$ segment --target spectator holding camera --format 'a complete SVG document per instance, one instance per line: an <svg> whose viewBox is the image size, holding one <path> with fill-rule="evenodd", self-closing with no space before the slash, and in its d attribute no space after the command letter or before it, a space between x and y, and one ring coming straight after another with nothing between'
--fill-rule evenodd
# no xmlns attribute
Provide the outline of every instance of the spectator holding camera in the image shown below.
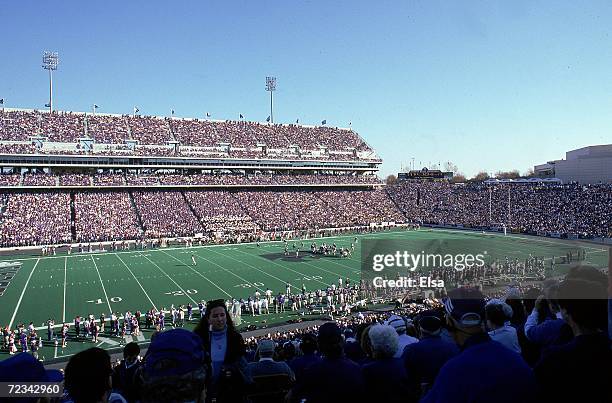
<svg viewBox="0 0 612 403"><path fill-rule="evenodd" d="M566 322L564 321L558 304L557 297L559 286L556 282L546 286L542 295L536 299L535 306L531 313L527 318L524 327L526 338L543 349L551 345L569 341L571 337L566 326Z"/></svg>

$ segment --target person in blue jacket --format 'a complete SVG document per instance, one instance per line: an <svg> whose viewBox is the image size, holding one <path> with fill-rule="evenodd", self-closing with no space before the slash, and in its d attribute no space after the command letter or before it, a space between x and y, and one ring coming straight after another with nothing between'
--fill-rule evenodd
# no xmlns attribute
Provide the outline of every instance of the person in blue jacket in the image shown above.
<svg viewBox="0 0 612 403"><path fill-rule="evenodd" d="M535 401L537 392L534 374L520 355L490 338L484 327L484 312L485 302L482 293L476 288L463 287L450 291L443 301L445 307L447 325L461 351L456 357L450 359L440 370L432 388L420 402L458 403L467 402L474 403L497 402L495 403L530 402Z"/></svg>

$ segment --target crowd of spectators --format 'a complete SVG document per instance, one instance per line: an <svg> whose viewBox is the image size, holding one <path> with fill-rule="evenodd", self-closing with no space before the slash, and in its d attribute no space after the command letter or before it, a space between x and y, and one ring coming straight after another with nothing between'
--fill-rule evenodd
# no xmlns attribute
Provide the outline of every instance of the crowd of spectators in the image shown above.
<svg viewBox="0 0 612 403"><path fill-rule="evenodd" d="M388 193L411 221L432 224L458 225L481 228L504 225L510 230L536 234L573 234L583 237L612 237L612 184L590 185L569 184L565 185L552 184L538 185L503 185L487 186L482 184L460 185L443 182L406 182L386 188Z"/></svg>
<svg viewBox="0 0 612 403"><path fill-rule="evenodd" d="M298 191L275 192L269 191L202 191L145 191L133 192L136 211L132 205L129 192L74 192L75 241L82 242L138 239L142 236L148 238L193 236L200 233L246 234L255 235L262 230L271 231L312 230L335 227L366 225L372 222L401 221L397 211L382 191L336 191L332 192ZM64 205L66 201L70 201L70 193L45 193L40 195L14 194L8 195L9 207L4 218L5 226L16 221L21 229L30 221L32 228L24 243L5 234L3 246L37 245L71 240L70 204ZM40 199L47 203L59 202L61 206L52 206L58 211L66 207L67 212L41 221L31 211L37 211L36 206L25 206L20 200L27 197ZM68 229L66 237L61 231L55 236L51 233L36 231L41 226L49 231L47 221L64 222ZM70 175L59 176L70 186L89 186L83 180L91 180L91 176ZM118 175L94 175L94 186L104 187L108 182L119 183L116 178L124 178ZM39 174L23 178L51 178L55 181L58 177ZM42 184L41 180L28 179L30 183ZM18 175L11 175L13 181L18 180ZM151 181L159 179L154 176L146 180ZM139 226L139 215L141 219L142 232Z"/></svg>
<svg viewBox="0 0 612 403"><path fill-rule="evenodd" d="M372 191L345 191L313 192L304 191L298 192L271 192L267 191L253 192L239 192L234 194L243 207L264 230L284 230L341 227L387 222L401 222L405 221L402 214L393 204L384 191L376 190Z"/></svg>
<svg viewBox="0 0 612 403"><path fill-rule="evenodd" d="M174 139L169 129L168 121L164 119L151 116L145 116L138 115L134 116L128 116L127 120L131 133L131 138L139 141L139 144L155 145L164 145L169 141Z"/></svg>
<svg viewBox="0 0 612 403"><path fill-rule="evenodd" d="M79 138L84 137L84 115L70 112L65 112L55 111L52 113L42 113L39 115L41 120L41 134L49 140L53 142L68 143L74 142Z"/></svg>
<svg viewBox="0 0 612 403"><path fill-rule="evenodd" d="M286 148L290 146L297 146L305 150L315 150L326 146L329 150L338 150L355 149L364 151L370 149L354 131L323 126L319 127L306 127L298 125L285 125L277 124L271 125L254 122L236 121L216 122L206 120L202 121L198 120L172 119L170 125L175 136L182 144L186 144L203 147L213 147L227 142L234 147L254 147L258 144L264 144L269 148Z"/></svg>
<svg viewBox="0 0 612 403"><path fill-rule="evenodd" d="M138 239L141 235L139 225L128 192L80 192L75 194L74 208L75 212L76 242L114 241L128 239Z"/></svg>
<svg viewBox="0 0 612 403"><path fill-rule="evenodd" d="M60 186L92 186L92 176L87 174L63 174L59 176L59 182Z"/></svg>
<svg viewBox="0 0 612 403"><path fill-rule="evenodd" d="M145 175L127 174L126 176L127 184L133 186L154 186L160 184L160 177L156 175Z"/></svg>
<svg viewBox="0 0 612 403"><path fill-rule="evenodd" d="M158 175L159 181L162 185L241 185L247 183L247 176L236 174L193 174L189 175L171 174L167 174L163 175Z"/></svg>
<svg viewBox="0 0 612 403"><path fill-rule="evenodd" d="M364 149L368 148L363 141L356 133L351 130L340 129L326 126L314 127L306 127L292 124L290 125L276 125L276 130L287 138L289 145L296 145L303 149L308 150L317 149L321 146L325 147L329 150Z"/></svg>
<svg viewBox="0 0 612 403"><path fill-rule="evenodd" d="M108 354L98 348L88 349L73 356L67 364L64 381L67 397L76 403L88 401L195 402L369 402L373 401L396 402L608 402L610 398L608 384L612 374L612 355L607 327L607 277L595 268L573 267L562 281L550 281L541 288L531 288L524 293L510 287L501 298L488 298L477 288L467 286L450 290L441 298L410 300L388 312L365 311L329 319L320 325L302 326L245 338L235 329L232 305L220 299L199 306L199 322L193 332L183 328L181 320L169 330L156 330L144 358L139 358L140 348L132 342L124 347L124 359L113 368ZM61 379L56 373L46 372L31 355L22 353L0 363L0 381L17 381L37 373L38 380ZM22 336L31 331L23 326L19 332ZM9 343L12 332L3 332ZM187 319L193 320L189 307Z"/></svg>
<svg viewBox="0 0 612 403"><path fill-rule="evenodd" d="M233 194L240 204L261 228L268 231L277 230L285 230L315 228L326 228L330 215L334 214L324 200L317 196L315 192L305 191L246 191Z"/></svg>
<svg viewBox="0 0 612 403"><path fill-rule="evenodd" d="M148 238L171 237L193 236L195 234L202 233L203 229L187 203L182 193L177 191L171 191L167 192L133 192L134 201L141 218L145 236Z"/></svg>
<svg viewBox="0 0 612 403"><path fill-rule="evenodd" d="M4 144L0 144L0 154L36 154L41 153L39 149L33 145L29 143L8 143Z"/></svg>
<svg viewBox="0 0 612 403"><path fill-rule="evenodd" d="M394 222L404 222L405 218L388 196L383 190L375 190L371 191L353 191L349 192L337 191L330 191L317 193L318 196L325 200L333 214L328 221L328 225L332 227L337 227L367 225L371 223Z"/></svg>
<svg viewBox="0 0 612 403"><path fill-rule="evenodd" d="M126 120L126 116L94 115L87 115L87 136L94 139L97 143L108 144L112 144L123 143L129 136L128 128Z"/></svg>
<svg viewBox="0 0 612 403"><path fill-rule="evenodd" d="M192 119L163 118L137 115L102 115L55 111L51 114L38 111L3 111L0 116L0 140L28 141L31 136L42 135L55 142L74 143L80 138L87 136L94 139L101 144L115 144L122 143L129 138L138 140L141 145L164 145L171 140L177 140L185 146L206 147L216 147L222 144L228 144L246 151L234 151L236 157L252 156L258 144L264 144L271 149L286 149L291 146L296 146L305 151L319 150L322 146L328 150L347 151L345 150L372 151L355 131L325 126L309 127L291 124L262 124L257 122L237 121L216 121Z"/></svg>
<svg viewBox="0 0 612 403"><path fill-rule="evenodd" d="M255 232L260 228L242 208L232 194L226 191L186 191L184 194L187 201L192 207L195 213L205 230L215 232L219 231L234 232Z"/></svg>
<svg viewBox="0 0 612 403"><path fill-rule="evenodd" d="M77 139L84 136L84 115L70 112L55 112L51 114L37 111L0 111L0 140L19 141L29 141L31 137L40 136L47 137L49 141L56 142L73 142Z"/></svg>
<svg viewBox="0 0 612 403"><path fill-rule="evenodd" d="M69 193L24 193L20 194L8 194L6 209L0 218L0 246L19 246L53 244L61 243L71 240L70 219L70 204Z"/></svg>
<svg viewBox="0 0 612 403"><path fill-rule="evenodd" d="M32 137L40 134L40 121L37 114L31 112L19 111L8 111L0 110L0 140L17 141L28 141Z"/></svg>
<svg viewBox="0 0 612 403"><path fill-rule="evenodd" d="M44 173L30 173L24 175L23 180L23 186L58 186L58 176L50 174Z"/></svg>
<svg viewBox="0 0 612 403"><path fill-rule="evenodd" d="M327 175L297 174L293 175L287 174L278 174L274 175L268 174L250 174L246 175L240 174L200 174L186 175L168 174L159 176L161 184L166 185L294 185L327 184L380 184L381 182L379 178L373 175Z"/></svg>
<svg viewBox="0 0 612 403"><path fill-rule="evenodd" d="M323 153L305 150L297 152L286 149L269 150L265 153L259 149L237 148L232 148L227 151L222 151L205 147L193 147L186 145L182 145L177 149L172 145L152 145L140 144L131 148L122 142L111 145L103 145L96 140L96 144L93 149L82 148L79 143L62 144L61 147L57 147L57 143L45 143L44 147L37 147L27 142L0 144L0 154L71 155L112 156L178 157L193 157L211 159L235 159L294 160L355 161L382 162L380 158L372 156L366 156L350 152L333 152Z"/></svg>
<svg viewBox="0 0 612 403"><path fill-rule="evenodd" d="M0 174L0 186L18 186L20 182L21 178L21 174Z"/></svg>
<svg viewBox="0 0 612 403"><path fill-rule="evenodd" d="M126 185L133 186L153 186L162 185L183 186L188 185L192 186L221 185L246 186L255 185L338 185L369 184L376 185L382 183L376 175L351 175L277 174L145 174L118 174L95 174L92 179L95 186L109 186ZM91 175L83 174L63 174L59 175L43 174L27 174L22 185L27 186L91 186ZM19 186L19 180L5 180L6 186Z"/></svg>
<svg viewBox="0 0 612 403"><path fill-rule="evenodd" d="M126 185L125 175L121 174L106 173L104 174L97 174L93 175L93 182L94 186L121 186Z"/></svg>
<svg viewBox="0 0 612 403"><path fill-rule="evenodd" d="M280 133L272 129L270 125L265 125L254 122L234 121L227 121L221 122L195 119L191 120L183 119L171 119L170 126L175 137L182 144L203 147L214 147L223 144L231 144L232 147L256 147L258 143L264 143L270 147L287 147L287 142Z"/></svg>
<svg viewBox="0 0 612 403"><path fill-rule="evenodd" d="M274 191L219 191L161 192L142 191L133 193L148 237L192 236L203 231L212 232L240 232L304 230L358 226L387 222L412 222L430 224L459 225L478 228L506 226L511 230L544 235L612 236L612 187L608 185L559 185L496 187L490 190L483 186L458 186L446 183L410 183L389 187L385 190L316 191L312 190ZM123 185L127 176L127 184L135 186L175 185L179 183L200 184L229 184L243 184L245 179L260 184L299 184L301 178L320 181L329 177L321 175L258 175L254 176L234 175L151 175L97 174L93 176L93 186ZM59 176L39 173L23 175L23 186L55 186L59 183L71 186L87 186L91 184L92 175L68 174ZM100 231L99 239L132 239L136 233L130 220L123 235L114 228L112 236L104 233L105 229L102 221L85 231L88 239L96 238L92 231ZM117 192L118 199L108 198L106 204L107 209L123 212L135 221L133 209L126 209L129 194ZM9 202L11 216L23 226L29 220L34 228L40 224L32 214L32 206L21 210ZM18 186L20 174L2 174L0 178L0 186ZM33 244L47 243L50 237L43 234L39 239L33 229L26 243ZM50 194L38 195L49 202L57 200L62 202L67 195ZM352 176L328 176L336 181L340 178L357 179ZM19 201L20 195L10 195L9 200ZM508 193L510 197L510 220L508 224ZM80 207L75 213L78 221L83 211ZM491 219L489 219L489 196L491 200ZM5 236L4 245L10 245L10 239ZM16 237L14 245L21 245ZM66 239L60 235L56 239Z"/></svg>
<svg viewBox="0 0 612 403"><path fill-rule="evenodd" d="M131 150L130 154L138 156L144 156L167 157L171 157L182 156L181 152L177 154L174 146L138 146Z"/></svg>

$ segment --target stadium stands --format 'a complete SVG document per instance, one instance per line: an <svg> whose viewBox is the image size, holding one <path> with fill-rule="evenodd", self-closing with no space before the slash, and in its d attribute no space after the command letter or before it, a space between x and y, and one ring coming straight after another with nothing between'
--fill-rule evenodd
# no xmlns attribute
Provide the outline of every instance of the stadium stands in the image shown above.
<svg viewBox="0 0 612 403"><path fill-rule="evenodd" d="M497 226L504 222L508 228L521 232L537 234L553 233L564 235L571 233L585 237L612 237L612 185L607 184L597 185L557 184L535 185L509 185L488 187L481 184L467 185L456 185L448 183L433 182L417 183L400 183L387 189L388 193L410 220L430 224L458 225L481 228ZM489 197L491 197L491 215L489 219Z"/></svg>
<svg viewBox="0 0 612 403"><path fill-rule="evenodd" d="M69 193L48 193L81 200L73 212L76 221L74 230L78 239L124 239L133 237L143 231L146 237L191 235L204 231L217 231L226 223L231 231L286 230L367 225L374 223L411 221L420 223L482 228L505 226L514 231L545 235L595 237L612 237L611 213L612 193L610 185L579 186L571 185L485 186L481 184L458 185L438 182L403 183L380 190L370 189L383 184L377 177L355 169L354 162L372 161L371 172L376 171L379 160L363 140L354 131L323 126L312 127L239 121L219 121L120 115L100 115L65 112L3 110L0 115L0 154L7 156L18 153L66 156L135 156L168 158L167 169L145 169L131 167L151 162L125 160L108 164L124 164L115 173L88 162L98 172L82 171L71 167L69 172L29 167L19 174L19 164L0 177L0 186L12 192L6 197L11 215L27 221L29 209L21 211L13 205L31 188L52 188L71 187ZM84 227L80 215L97 215L102 221L110 213L84 207L92 201L77 187L104 187L118 186L139 188L134 194L135 211L128 190L116 191L117 201L107 198L107 207L113 211L133 211L127 215L142 218L141 228L96 235ZM229 169L204 169L196 167L190 170L172 168L185 162L169 158L178 156L196 158L216 158ZM278 169L257 160L273 161L278 159L311 161L320 159L321 168L309 170ZM44 232L36 232L14 244L38 244L51 238ZM233 186L233 192L194 190L179 189L184 187ZM286 186L280 191L271 189L259 190L248 186ZM334 170L335 161L345 161L341 173ZM171 187L178 190L153 192L148 188ZM210 196L220 204L212 208L205 198ZM287 162L289 168L303 165ZM173 212L167 218L159 212ZM314 190L313 185L329 187ZM126 143L130 138L139 144Z"/></svg>
<svg viewBox="0 0 612 403"><path fill-rule="evenodd" d="M82 242L113 241L127 239L137 239L141 234L136 215L127 192L90 192L86 193L76 193L75 198L75 212L76 242Z"/></svg>
<svg viewBox="0 0 612 403"><path fill-rule="evenodd" d="M237 202L230 192L222 191L189 191L184 193L187 201L193 208L202 225L206 231L247 232L253 232L258 231L259 227Z"/></svg>
<svg viewBox="0 0 612 403"><path fill-rule="evenodd" d="M52 114L44 113L39 115L41 122L41 135L48 138L49 141L62 143L67 142L74 142L79 138L84 136L84 114L74 114L70 112L57 112Z"/></svg>
<svg viewBox="0 0 612 403"><path fill-rule="evenodd" d="M93 182L94 186L122 186L126 185L125 175L121 174L112 174L95 174L93 177Z"/></svg>
<svg viewBox="0 0 612 403"><path fill-rule="evenodd" d="M491 221L488 212L489 191L483 187L459 187L448 184L405 184L382 190L258 190L239 188L233 192L200 190L186 191L152 191L145 188L161 184L177 185L194 184L290 184L326 182L327 177L305 175L293 176L257 176L256 183L246 176L172 175L149 175L97 174L93 176L82 174L49 175L45 174L25 174L23 183L32 186L56 186L58 182L71 186L122 186L127 183L139 187L139 191L133 193L146 237L181 237L203 232L216 232L225 228L225 233L288 230L307 230L338 227L363 226L372 223L397 222L416 222L426 224L457 225L476 228L498 228L507 222L507 189L497 188L491 195ZM612 237L612 214L609 207L612 203L612 187L608 185L577 186L573 185L546 185L537 187L511 188L511 215L509 229L521 232L544 235L592 237ZM129 193L124 191L88 197L86 192L73 190L77 202L75 209L77 240L106 240L133 239L141 235L134 220L137 214L129 202ZM6 196L9 207L3 218L3 225L10 227L9 215L23 227L29 219L33 225L26 238L4 238L3 245L38 245L54 240L60 242L71 240L71 236L54 236L36 225L38 215L33 215L34 207L23 204L24 193L11 193ZM115 218L104 219L109 214L119 216L120 211L127 217L126 231L116 228L106 234L103 222L113 223ZM39 197L46 203L65 202L70 193L44 193L27 196L35 201ZM0 185L13 186L19 183L21 176L17 174L0 174ZM106 210L97 210L95 206L86 206L103 197ZM85 221L98 223L92 227L83 228ZM61 206L47 206L57 211ZM97 227L101 234L92 233Z"/></svg>
<svg viewBox="0 0 612 403"><path fill-rule="evenodd" d="M60 186L92 186L92 176L85 174L64 174L59 177Z"/></svg>
<svg viewBox="0 0 612 403"><path fill-rule="evenodd" d="M24 193L22 194L12 194L8 197L6 208L1 217L0 228L0 246L19 246L63 243L71 240L69 193Z"/></svg>
<svg viewBox="0 0 612 403"><path fill-rule="evenodd" d="M381 190L373 191L354 191L350 192L334 191L321 192L320 197L330 205L330 210L334 212L333 218L327 225L333 227L351 226L368 225L373 222L404 222L405 218L389 198L385 192Z"/></svg>
<svg viewBox="0 0 612 403"><path fill-rule="evenodd" d="M130 128L132 138L139 141L140 144L154 144L161 145L166 144L167 141L173 140L169 128L167 121L159 118L142 116L127 117L128 125Z"/></svg>
<svg viewBox="0 0 612 403"><path fill-rule="evenodd" d="M216 156L227 158L282 158L336 160L367 160L381 162L358 134L350 130L327 127L310 127L295 125L266 124L242 121L216 121L192 119L164 118L150 116L106 115L65 112L18 111L8 110L0 113L0 141L22 142L0 144L0 152L9 154L20 153L37 153L63 155L85 153L77 144L80 138L92 138L97 146L88 153L112 155L128 154L146 156L175 156L175 148L166 146L169 141L177 141L184 150L178 155L212 157ZM38 136L45 138L42 148L25 143ZM138 141L136 149L119 148L128 139ZM71 147L58 148L52 144L72 144ZM221 152L218 148L230 145L230 149ZM259 145L265 145L270 152L263 152ZM359 157L356 152L367 152ZM112 149L107 145L114 145Z"/></svg>
<svg viewBox="0 0 612 403"><path fill-rule="evenodd" d="M202 233L203 229L184 198L182 192L173 191L169 192L134 192L133 194L135 203L142 220L143 229L146 236L151 238L192 236L195 234Z"/></svg>
<svg viewBox="0 0 612 403"><path fill-rule="evenodd" d="M96 174L93 178L94 186L132 186L136 187L164 185L169 186L181 186L234 185L246 186L261 185L300 185L304 186L315 185L381 185L380 179L373 175L322 175L300 174L291 175L287 174L190 174L186 175L176 174L160 174L156 175L150 174ZM60 175L40 174L25 174L22 186L92 186L90 176L86 174L64 174ZM0 175L0 186L12 186L19 187L21 182L19 174L11 174L11 179L2 179L5 175Z"/></svg>
<svg viewBox="0 0 612 403"><path fill-rule="evenodd" d="M23 185L28 186L56 186L59 180L58 176L48 174L41 173L37 174L28 174L24 175L23 181Z"/></svg>
<svg viewBox="0 0 612 403"><path fill-rule="evenodd" d="M20 182L21 178L21 174L0 174L0 186L18 186Z"/></svg>
<svg viewBox="0 0 612 403"><path fill-rule="evenodd" d="M2 111L0 114L0 140L19 141L27 141L32 136L40 135L40 122L38 118L38 114L33 112L19 111Z"/></svg>
<svg viewBox="0 0 612 403"><path fill-rule="evenodd" d="M112 144L123 143L125 139L129 137L128 132L128 127L125 116L93 115L87 117L87 132L88 136L96 140L96 142L104 144Z"/></svg>

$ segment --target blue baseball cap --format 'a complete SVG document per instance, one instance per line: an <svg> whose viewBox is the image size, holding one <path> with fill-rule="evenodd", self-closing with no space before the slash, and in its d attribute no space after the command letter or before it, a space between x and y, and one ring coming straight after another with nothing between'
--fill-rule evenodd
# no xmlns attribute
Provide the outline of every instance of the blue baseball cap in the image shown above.
<svg viewBox="0 0 612 403"><path fill-rule="evenodd" d="M63 382L63 374L58 370L46 370L41 362L36 359L29 353L21 353L0 362L0 382ZM15 398L10 401L19 402L36 402L38 398Z"/></svg>
<svg viewBox="0 0 612 403"><path fill-rule="evenodd" d="M144 359L144 374L147 379L165 377L180 376L192 372L192 371L205 369L205 353L203 347L201 338L196 334L190 331L178 328L158 333L152 341L148 349Z"/></svg>
<svg viewBox="0 0 612 403"><path fill-rule="evenodd" d="M63 381L63 374L58 370L46 370L41 362L28 353L21 353L0 362L0 382L59 382Z"/></svg>
<svg viewBox="0 0 612 403"><path fill-rule="evenodd" d="M484 317L484 313L485 301L482 292L476 288L472 287L461 287L449 291L447 297L443 298L442 302L448 315L457 321L461 326L475 326L481 324Z"/></svg>

